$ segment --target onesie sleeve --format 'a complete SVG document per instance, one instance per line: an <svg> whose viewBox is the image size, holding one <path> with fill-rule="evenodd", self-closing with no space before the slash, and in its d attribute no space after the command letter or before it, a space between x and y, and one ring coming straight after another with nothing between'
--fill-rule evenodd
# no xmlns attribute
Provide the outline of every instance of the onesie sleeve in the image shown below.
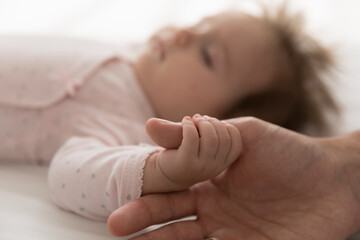
<svg viewBox="0 0 360 240"><path fill-rule="evenodd" d="M48 176L48 180L52 197L56 204L65 210L74 212L90 219L104 221L116 209L128 202L141 196L143 169L145 164L145 160L153 153L160 150L159 147L148 145L138 145L110 146L95 137L72 137L58 150L53 159L50 166Z"/></svg>

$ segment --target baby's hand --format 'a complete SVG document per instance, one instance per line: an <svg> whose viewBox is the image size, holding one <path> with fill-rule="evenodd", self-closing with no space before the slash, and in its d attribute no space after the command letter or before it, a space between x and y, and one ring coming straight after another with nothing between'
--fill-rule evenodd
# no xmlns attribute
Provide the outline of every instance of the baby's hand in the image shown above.
<svg viewBox="0 0 360 240"><path fill-rule="evenodd" d="M197 114L193 118L185 117L182 122L183 139L178 149L167 149L158 153L157 157L158 165L165 176L172 182L180 188L186 188L194 184L214 177L230 166L240 155L242 148L242 143L240 134L237 128L229 123L205 116L203 117Z"/></svg>

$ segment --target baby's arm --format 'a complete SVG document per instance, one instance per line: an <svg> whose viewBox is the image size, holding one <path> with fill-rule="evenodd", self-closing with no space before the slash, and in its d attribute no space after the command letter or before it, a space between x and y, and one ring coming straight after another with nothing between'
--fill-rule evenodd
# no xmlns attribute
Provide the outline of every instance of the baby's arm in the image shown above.
<svg viewBox="0 0 360 240"><path fill-rule="evenodd" d="M238 156L240 152L241 140L238 130L234 127L214 119L189 118L182 122L183 140L179 149L170 150L148 145L126 145L120 146L112 142L107 142L105 135L99 134L103 137L72 137L61 147L55 155L50 166L48 176L49 184L53 200L62 208L92 219L105 220L112 211L143 194L155 192L161 192L182 190L193 184L213 177L228 167Z"/></svg>
<svg viewBox="0 0 360 240"><path fill-rule="evenodd" d="M106 220L110 213L124 204L141 196L143 169L146 160L150 154L161 149L157 147L148 145L117 145L112 142L105 141L107 135L101 134L103 138L91 137L72 137L61 147L55 155L50 166L48 174L48 180L51 193L53 199L57 205L64 209L95 220Z"/></svg>
<svg viewBox="0 0 360 240"><path fill-rule="evenodd" d="M216 119L208 117L202 117L196 114L192 119L189 117L185 117L182 122L183 139L178 149L166 149L162 151L154 153L147 159L144 171L144 181L142 195L154 192L163 192L183 190L194 184L214 177L230 166L239 156L241 151L241 137L237 128L232 125Z"/></svg>

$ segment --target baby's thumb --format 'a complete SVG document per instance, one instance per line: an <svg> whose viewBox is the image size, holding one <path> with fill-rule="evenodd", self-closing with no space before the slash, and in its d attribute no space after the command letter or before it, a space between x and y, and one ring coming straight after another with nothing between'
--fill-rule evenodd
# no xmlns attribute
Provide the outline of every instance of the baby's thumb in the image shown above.
<svg viewBox="0 0 360 240"><path fill-rule="evenodd" d="M165 120L157 118L152 118L147 121L146 126L146 130L149 137L158 145L165 148L170 149L177 149L181 144L183 136L182 135L182 128L181 123L178 123Z"/></svg>

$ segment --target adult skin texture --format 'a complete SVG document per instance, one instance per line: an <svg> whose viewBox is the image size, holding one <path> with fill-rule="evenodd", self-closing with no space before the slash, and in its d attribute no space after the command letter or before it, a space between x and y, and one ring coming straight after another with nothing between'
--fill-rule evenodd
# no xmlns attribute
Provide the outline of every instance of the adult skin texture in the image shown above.
<svg viewBox="0 0 360 240"><path fill-rule="evenodd" d="M359 229L360 223L359 185L360 179L360 131L340 137L320 139L308 137L253 118L239 118L227 121L236 126L242 132L243 152L237 161L227 170L215 178L198 184L183 192L148 195L127 204L115 211L108 220L108 227L113 234L120 236L128 235L151 225L178 219L186 216L197 215L197 220L173 223L132 239L135 240L196 240L217 237L222 240L304 240L333 240L344 239ZM168 147L171 138L174 147L181 136L178 125L155 120L151 120L148 127L149 133L156 143ZM162 135L164 129L168 130L166 135Z"/></svg>

